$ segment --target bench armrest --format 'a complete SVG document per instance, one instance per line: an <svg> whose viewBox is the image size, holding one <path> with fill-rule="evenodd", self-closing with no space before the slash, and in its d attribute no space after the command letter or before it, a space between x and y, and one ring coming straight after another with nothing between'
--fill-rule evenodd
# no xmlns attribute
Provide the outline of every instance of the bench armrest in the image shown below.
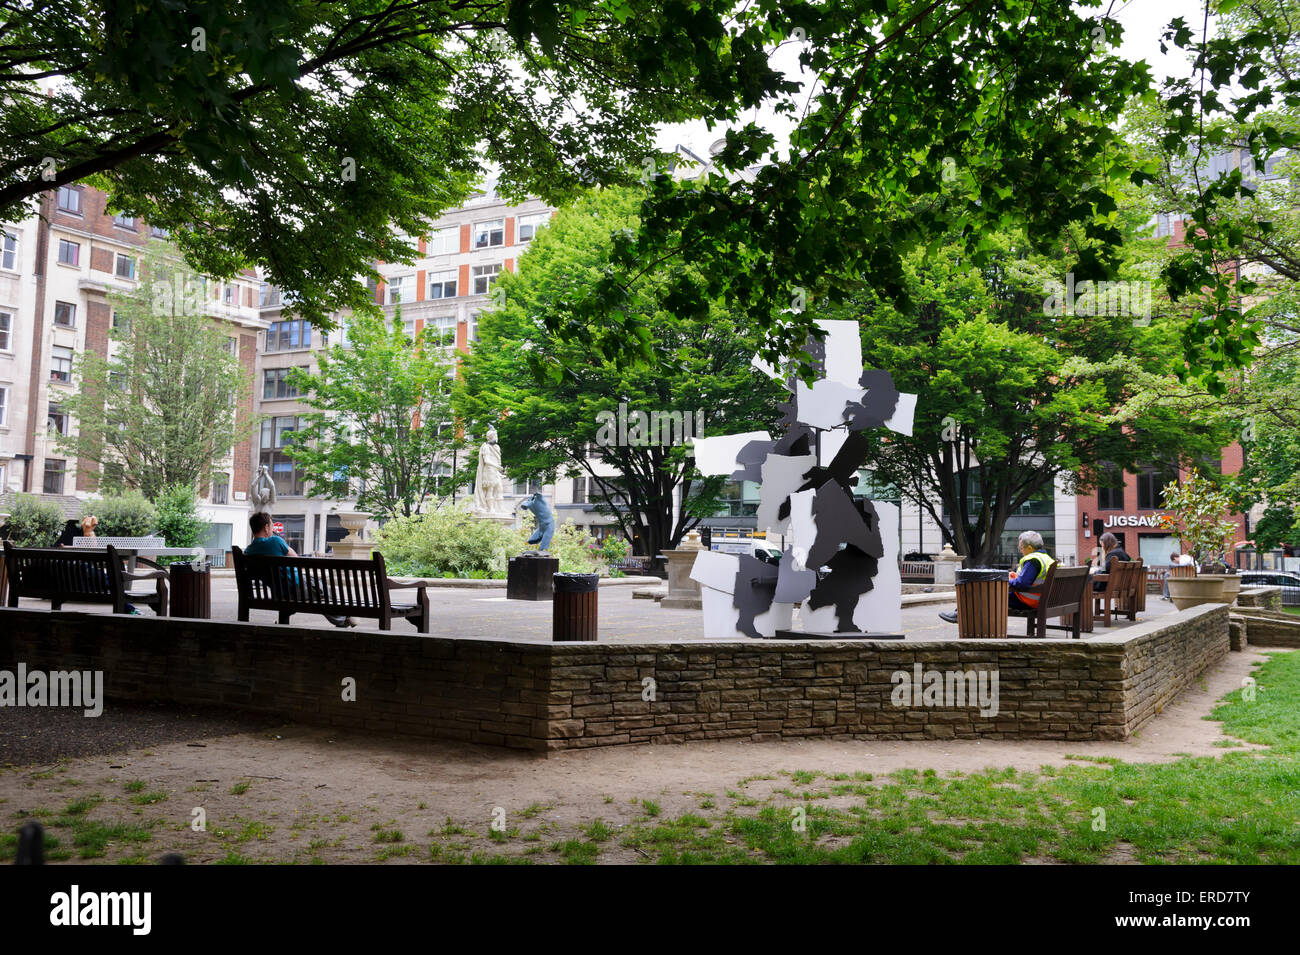
<svg viewBox="0 0 1300 955"><path fill-rule="evenodd" d="M413 581L406 583L402 583L391 578L386 578L386 584L389 589L397 589L424 588L430 586L430 582L422 579Z"/></svg>
<svg viewBox="0 0 1300 955"><path fill-rule="evenodd" d="M158 579L167 579L168 575L165 570L160 569L156 570L129 572L123 571L122 576L125 579L137 580Z"/></svg>

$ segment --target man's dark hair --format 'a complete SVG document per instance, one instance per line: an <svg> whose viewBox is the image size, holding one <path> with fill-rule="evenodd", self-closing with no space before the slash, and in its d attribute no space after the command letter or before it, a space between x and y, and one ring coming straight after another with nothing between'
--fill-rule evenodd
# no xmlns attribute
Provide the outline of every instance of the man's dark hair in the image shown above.
<svg viewBox="0 0 1300 955"><path fill-rule="evenodd" d="M255 512L249 519L249 524L252 532L255 536L272 523L272 519L271 515L265 512Z"/></svg>

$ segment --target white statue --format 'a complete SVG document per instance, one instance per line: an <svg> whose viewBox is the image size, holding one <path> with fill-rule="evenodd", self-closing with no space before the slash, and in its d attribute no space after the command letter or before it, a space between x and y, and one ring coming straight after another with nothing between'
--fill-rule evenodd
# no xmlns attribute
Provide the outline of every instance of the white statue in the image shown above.
<svg viewBox="0 0 1300 955"><path fill-rule="evenodd" d="M249 497L254 512L265 511L276 502L276 489L267 466L263 464L259 468L258 475L250 486Z"/></svg>
<svg viewBox="0 0 1300 955"><path fill-rule="evenodd" d="M503 495L505 478L498 441L498 435L495 428L489 428L484 443L480 446L474 493L475 511L487 515L499 515L504 513Z"/></svg>

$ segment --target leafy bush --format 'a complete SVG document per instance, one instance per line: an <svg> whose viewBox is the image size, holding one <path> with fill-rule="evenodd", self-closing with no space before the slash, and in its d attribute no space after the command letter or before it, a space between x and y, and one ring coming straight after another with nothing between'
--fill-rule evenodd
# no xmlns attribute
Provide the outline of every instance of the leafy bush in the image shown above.
<svg viewBox="0 0 1300 955"><path fill-rule="evenodd" d="M43 501L31 494L18 494L14 496L8 523L8 539L17 547L47 547L56 545L66 522L61 508L56 503Z"/></svg>
<svg viewBox="0 0 1300 955"><path fill-rule="evenodd" d="M119 494L87 501L82 510L82 517L92 514L99 519L95 535L103 537L138 537L151 536L158 524L158 511L139 491L127 491Z"/></svg>
<svg viewBox="0 0 1300 955"><path fill-rule="evenodd" d="M168 547L195 547L200 545L211 524L198 515L194 490L187 485L174 485L163 489L157 500L157 531L166 541Z"/></svg>
<svg viewBox="0 0 1300 955"><path fill-rule="evenodd" d="M507 560L524 549L523 542L514 531L495 522L474 518L467 504L448 504L422 514L388 521L376 535L375 544L395 574L418 576L488 577L500 578L505 576Z"/></svg>

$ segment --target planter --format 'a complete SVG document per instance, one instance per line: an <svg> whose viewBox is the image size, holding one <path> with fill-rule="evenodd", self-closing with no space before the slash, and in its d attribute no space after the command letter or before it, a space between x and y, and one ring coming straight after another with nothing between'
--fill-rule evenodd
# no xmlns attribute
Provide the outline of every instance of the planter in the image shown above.
<svg viewBox="0 0 1300 955"><path fill-rule="evenodd" d="M1168 579L1170 596L1178 610L1182 610L1203 604L1224 602L1224 580L1222 576L1204 575L1195 577L1172 577Z"/></svg>
<svg viewBox="0 0 1300 955"><path fill-rule="evenodd" d="M1216 579L1222 581L1222 593L1219 601L1230 605L1235 603L1242 586L1242 579L1240 575L1230 574L1203 574L1197 579Z"/></svg>

